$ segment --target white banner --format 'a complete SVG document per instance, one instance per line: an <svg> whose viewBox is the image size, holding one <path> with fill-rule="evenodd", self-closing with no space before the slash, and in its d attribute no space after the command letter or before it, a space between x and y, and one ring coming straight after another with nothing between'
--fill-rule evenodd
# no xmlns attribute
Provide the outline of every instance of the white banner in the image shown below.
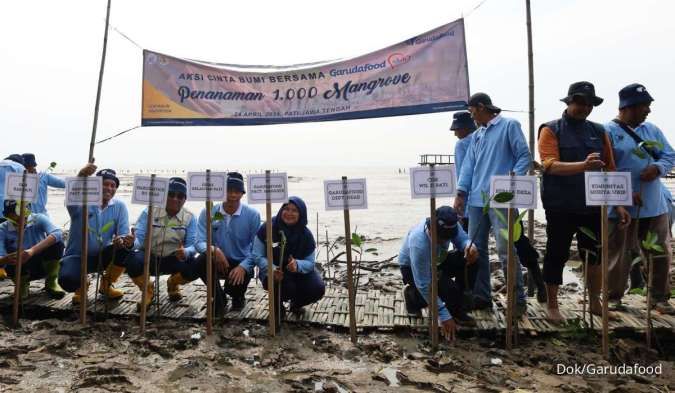
<svg viewBox="0 0 675 393"><path fill-rule="evenodd" d="M461 110L465 108L469 95L468 71L463 18L388 47L365 55L345 60L286 66L260 66L224 64L180 58L147 50L143 50L142 126L252 125L354 119Z"/></svg>
<svg viewBox="0 0 675 393"><path fill-rule="evenodd" d="M208 198L212 201L223 201L226 196L227 173L223 172L210 172L208 182L207 180L207 172L188 172L187 177L187 190L188 192L187 199L193 201L207 201Z"/></svg>
<svg viewBox="0 0 675 393"><path fill-rule="evenodd" d="M20 201L23 193L23 201L34 202L38 194L39 178L37 174L27 173L24 175L26 176L25 183L23 181L23 173L18 173L8 172L5 179L4 198L6 200L11 200Z"/></svg>
<svg viewBox="0 0 675 393"><path fill-rule="evenodd" d="M351 210L356 209L368 209L366 179L364 178L359 178L355 179L346 179L346 187L342 180L324 180L325 210L343 210L346 208Z"/></svg>
<svg viewBox="0 0 675 393"><path fill-rule="evenodd" d="M165 178L155 177L153 182L150 176L134 176L132 195L132 203L148 205L150 202L152 206L162 208L166 206L166 203L168 191L169 179Z"/></svg>
<svg viewBox="0 0 675 393"><path fill-rule="evenodd" d="M269 195L269 202L274 203L286 203L288 200L287 173L270 173L269 178L269 187L267 184L266 174L249 174L247 178L248 180L248 204L265 204L268 200L268 193Z"/></svg>
<svg viewBox="0 0 675 393"><path fill-rule="evenodd" d="M585 172L585 185L586 205L591 206L600 206L604 205L611 206L632 206L632 195L631 172Z"/></svg>
<svg viewBox="0 0 675 393"><path fill-rule="evenodd" d="M86 178L80 177L69 177L65 178L66 184L65 202L66 206L82 206L86 194L86 202L87 206L97 206L102 204L102 176L91 176Z"/></svg>
<svg viewBox="0 0 675 393"><path fill-rule="evenodd" d="M538 191L537 177L533 176L492 176L490 186L490 195L494 195L503 192L510 192L514 194L514 198L509 202L505 203L500 203L491 199L490 206L496 208L537 209Z"/></svg>

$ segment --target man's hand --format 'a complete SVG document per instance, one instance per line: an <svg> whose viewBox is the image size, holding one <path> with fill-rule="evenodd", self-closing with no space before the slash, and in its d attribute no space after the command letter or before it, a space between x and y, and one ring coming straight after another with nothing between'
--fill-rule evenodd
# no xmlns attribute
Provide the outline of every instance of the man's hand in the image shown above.
<svg viewBox="0 0 675 393"><path fill-rule="evenodd" d="M642 206L643 204L641 196L641 194L636 192L637 193L633 193L633 204L636 206Z"/></svg>
<svg viewBox="0 0 675 393"><path fill-rule="evenodd" d="M221 274L225 274L229 268L229 263L226 256L224 254L218 247L213 246L212 253L216 267L216 270Z"/></svg>
<svg viewBox="0 0 675 393"><path fill-rule="evenodd" d="M650 182L654 180L659 177L659 170L657 166L652 164L643 169L640 174L640 180L646 182Z"/></svg>
<svg viewBox="0 0 675 393"><path fill-rule="evenodd" d="M477 247L473 244L471 245L466 247L465 249L464 256L466 260L468 265L474 264L479 255Z"/></svg>
<svg viewBox="0 0 675 393"><path fill-rule="evenodd" d="M600 159L600 153L595 152L597 153L590 153L587 157L584 162L584 170L596 170L605 167L605 163Z"/></svg>
<svg viewBox="0 0 675 393"><path fill-rule="evenodd" d="M616 210L618 217L618 225L619 229L623 230L629 226L631 221L631 217L628 211L622 206L618 206L617 205Z"/></svg>
<svg viewBox="0 0 675 393"><path fill-rule="evenodd" d="M296 273L298 270L297 260L291 255L290 255L288 259L288 263L286 267L290 272Z"/></svg>
<svg viewBox="0 0 675 393"><path fill-rule="evenodd" d="M246 276L246 271L243 267L239 266L237 266L231 270L228 277L231 285L239 285L243 284Z"/></svg>
<svg viewBox="0 0 675 393"><path fill-rule="evenodd" d="M86 177L90 176L96 172L97 166L92 163L89 163L83 167L78 173L78 176L82 177Z"/></svg>
<svg viewBox="0 0 675 393"><path fill-rule="evenodd" d="M281 269L277 268L276 267L273 271L273 277L274 281L279 282L281 282L283 279L283 272Z"/></svg>
<svg viewBox="0 0 675 393"><path fill-rule="evenodd" d="M121 236L116 236L112 238L112 243L116 249L120 249L125 247L124 246L125 242L123 237Z"/></svg>
<svg viewBox="0 0 675 393"><path fill-rule="evenodd" d="M449 319L447 320L442 322L442 328L441 332L444 337L445 337L447 341L451 342L455 340L456 330L457 332L457 326L453 319Z"/></svg>
<svg viewBox="0 0 675 393"><path fill-rule="evenodd" d="M135 239L135 235L132 233L122 236L123 246L128 249L132 247L133 247Z"/></svg>
<svg viewBox="0 0 675 393"><path fill-rule="evenodd" d="M183 262L187 259L187 255L185 251L185 249L182 242L179 242L179 247L176 249L175 254L176 258L180 261Z"/></svg>
<svg viewBox="0 0 675 393"><path fill-rule="evenodd" d="M453 207L459 217L463 217L464 216L465 206L465 196L461 195L457 195L454 200L454 202Z"/></svg>

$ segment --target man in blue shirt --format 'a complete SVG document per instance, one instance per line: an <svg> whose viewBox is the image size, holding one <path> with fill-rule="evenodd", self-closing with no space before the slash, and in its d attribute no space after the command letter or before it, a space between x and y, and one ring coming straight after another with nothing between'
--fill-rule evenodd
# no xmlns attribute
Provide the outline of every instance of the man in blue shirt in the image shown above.
<svg viewBox="0 0 675 393"><path fill-rule="evenodd" d="M35 202L31 204L33 212L48 215L47 209L46 208L48 196L48 187L51 187L61 189L65 189L65 180L58 177L50 173L52 166L50 166L49 169L38 174L39 179L38 194ZM24 161L27 172L32 173L37 173L37 165L35 155L31 153L24 153L22 157Z"/></svg>
<svg viewBox="0 0 675 393"><path fill-rule="evenodd" d="M4 202L4 185L7 172L8 173L21 173L24 171L23 158L17 154L13 154L0 161L0 204ZM0 280L6 279L7 275L4 266L0 262ZM0 217L0 223L4 222L7 219L1 216Z"/></svg>
<svg viewBox="0 0 675 393"><path fill-rule="evenodd" d="M197 237L197 222L193 214L184 207L187 191L186 181L179 177L172 177L169 181L169 188L165 209L154 208L153 215L152 252L150 260L150 274L155 274L158 265L160 274L171 274L167 281L167 292L171 301L179 301L182 297L179 286L187 283L195 279L194 265L195 245ZM145 255L145 243L148 212L146 207L141 214L136 223L134 248L137 250L129 254L126 262L127 272L131 279L141 290L145 287L148 292L146 299L148 306L152 301L154 292L152 284L144 286L143 274Z"/></svg>
<svg viewBox="0 0 675 393"><path fill-rule="evenodd" d="M507 247L512 247L500 234L500 229L506 229L507 225L499 220L495 209L490 209L487 215L483 215L483 194L489 194L491 177L497 175L508 175L513 172L517 175L525 175L530 165L530 154L520 125L516 120L500 116L501 109L493 105L489 96L484 93L476 93L470 97L468 105L472 117L480 127L471 137L471 141L459 175L458 192L454 205L456 211L463 212L468 204L469 231L479 251L477 278L474 287L474 309L492 308L490 269L488 255L488 238L491 227L495 238L499 257L506 277L507 263ZM523 287L523 281L520 261L516 261L516 285L517 297L515 313L516 317L522 316L526 310L526 297ZM499 209L505 216L508 209Z"/></svg>
<svg viewBox="0 0 675 393"><path fill-rule="evenodd" d="M667 198L661 178L670 172L675 164L675 153L660 129L653 124L645 121L651 110L652 97L643 85L635 83L622 88L619 93L619 113L617 118L605 125L612 142L617 171L631 172L633 192L633 206L627 207L632 219L628 228L615 225L610 235L609 288L609 297L615 307L621 307L620 302L626 288L631 265L630 250L639 248L649 231L657 235L658 243L664 250L663 255L653 259L652 308L663 314L675 315L675 308L667 301L670 297L670 284L669 271L672 260L670 225L670 203ZM654 141L653 146L637 146L643 141Z"/></svg>
<svg viewBox="0 0 675 393"><path fill-rule="evenodd" d="M89 206L87 210L87 217L89 224L87 266L88 273L97 271L100 252L102 267L106 269L100 281L99 293L106 295L106 299L118 299L124 296L124 292L111 286L125 270L125 260L134 243L134 235L129 231L128 213L126 205L121 200L113 198L120 183L115 171L111 169L102 169L95 176L102 176L102 206ZM69 206L67 209L71 220L69 237L59 275L59 283L67 292L75 292L72 300L75 304L80 302L82 293L88 293L80 288L83 208L79 206ZM79 172L78 176L90 176L96 169L95 164L88 164Z"/></svg>
<svg viewBox="0 0 675 393"><path fill-rule="evenodd" d="M198 222L198 234L195 248L200 254L197 260L196 267L198 273L203 282L207 284L206 255L206 214L211 214L212 220L212 260L217 274L214 275L214 292L215 310L217 317L224 314L227 302L225 294L232 296L232 310L241 310L245 305L245 293L252 276L246 271L251 271L254 264L252 256L252 246L261 221L259 211L241 203L241 199L245 193L243 176L237 172L230 172L227 176L227 196L225 202L214 205L212 211L207 213L205 208L201 211ZM225 278L225 287L224 292L220 284L220 278Z"/></svg>
<svg viewBox="0 0 675 393"><path fill-rule="evenodd" d="M469 146L471 141L470 135L477 128L469 112L463 111L461 112L455 112L453 115L453 120L450 129L458 139L455 144L454 155L454 161L457 178L461 172L461 168ZM464 211L461 215L460 221L464 230L468 231L468 216L466 206Z"/></svg>
<svg viewBox="0 0 675 393"><path fill-rule="evenodd" d="M60 299L65 296L65 292L57 283L59 267L59 262L63 254L64 246L62 239L62 231L51 223L48 217L42 214L30 213L30 207L27 207L29 214L25 219L20 292L21 299L28 296L30 281L45 278L45 290L52 299ZM15 276L15 266L17 261L18 241L19 204L13 200L5 200L3 204L3 213L7 220L0 225L0 264L7 264L9 274L13 280Z"/></svg>
<svg viewBox="0 0 675 393"><path fill-rule="evenodd" d="M454 340L456 328L456 323L468 325L475 324L474 320L467 314L466 305L462 304L462 294L464 289L471 286L472 277L475 273L474 263L478 256L478 251L475 245L471 245L470 239L458 223L459 218L454 209L448 206L441 206L436 211L438 270L438 313L444 336L450 341ZM404 297L407 311L414 314L431 304L431 259L430 218L426 218L410 230L404 240L399 253L399 262L402 278L405 285L404 290ZM464 275L465 268L469 269L469 283L465 282ZM453 252L448 252L450 243L454 246Z"/></svg>

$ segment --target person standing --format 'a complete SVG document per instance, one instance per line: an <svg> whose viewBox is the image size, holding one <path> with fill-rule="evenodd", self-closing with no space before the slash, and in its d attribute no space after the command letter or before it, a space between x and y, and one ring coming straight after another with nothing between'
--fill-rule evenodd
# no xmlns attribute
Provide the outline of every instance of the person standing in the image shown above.
<svg viewBox="0 0 675 393"><path fill-rule="evenodd" d="M22 157L24 161L27 172L35 174L38 173L39 182L38 187L38 194L35 202L31 204L33 212L48 215L46 207L48 198L48 187L60 189L65 189L65 180L50 173L51 166L48 170L37 173L37 164L35 155L31 153L24 153Z"/></svg>

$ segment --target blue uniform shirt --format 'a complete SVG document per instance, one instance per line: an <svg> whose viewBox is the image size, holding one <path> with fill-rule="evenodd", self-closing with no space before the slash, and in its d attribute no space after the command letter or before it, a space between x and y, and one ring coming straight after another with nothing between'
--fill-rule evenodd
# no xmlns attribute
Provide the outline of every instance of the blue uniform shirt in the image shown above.
<svg viewBox="0 0 675 393"><path fill-rule="evenodd" d="M413 274L415 285L428 304L431 304L430 298L431 288L431 248L430 237L426 230L425 219L423 221L411 229L406 236L399 252L399 266L410 266ZM458 230L456 236L448 242L438 245L437 255L441 255L442 251L447 251L451 242L456 250L464 250L470 243L470 238L458 224ZM453 318L442 300L438 298L437 303L441 322Z"/></svg>
<svg viewBox="0 0 675 393"><path fill-rule="evenodd" d="M218 211L223 215L224 219L212 222L212 238L213 244L222 250L226 257L243 263L243 261L250 257L253 241L260 224L260 215L258 211L252 208L247 205L241 204L238 210L231 216L225 213L221 203L213 206L211 217L214 217ZM198 222L198 229L197 242L195 247L198 252L202 253L206 251L206 209L202 209Z"/></svg>
<svg viewBox="0 0 675 393"><path fill-rule="evenodd" d="M489 122L486 127L481 127L472 133L466 156L463 161L457 189L469 194L467 206L478 207L483 207L482 192L489 193L491 177L495 175L507 175L512 171L517 175L525 175L529 169L530 161L530 155L524 135L518 121L498 115Z"/></svg>
<svg viewBox="0 0 675 393"><path fill-rule="evenodd" d="M633 192L639 192L642 185L641 196L643 204L639 212L641 218L654 217L670 212L669 204L663 191L664 186L659 178L649 182L641 182L639 176L641 171L649 165L656 165L660 178L670 172L675 164L675 153L660 129L651 123L645 122L634 129L635 133L644 140L660 141L665 147L658 151L660 158L655 160L645 152L646 158L642 159L631 152L637 147L636 142L616 123L610 120L605 126L612 144L616 167L616 171L623 172L631 172L631 179ZM627 208L633 218L637 218L637 206L632 206Z"/></svg>
<svg viewBox="0 0 675 393"><path fill-rule="evenodd" d="M471 142L471 134L457 141L455 145L454 156L455 168L457 179L461 172L462 164L466 155L469 146ZM467 217L468 207L468 203L465 207L464 216Z"/></svg>
<svg viewBox="0 0 675 393"><path fill-rule="evenodd" d="M171 254L178 248L178 241L182 242L187 258L193 257L196 253L194 246L197 240L197 221L192 214L185 209L181 209L175 217L169 217L165 210L161 211L160 217L155 213L159 210L155 208L153 212L153 243L152 247L153 254L160 255L164 244L164 256ZM146 233L148 212L146 207L142 212L137 221L135 227L135 233L134 248L139 250L145 247L144 241ZM166 226L166 233L161 233Z"/></svg>
<svg viewBox="0 0 675 393"><path fill-rule="evenodd" d="M50 173L46 172L39 172L39 177L38 194L35 202L31 204L31 210L36 213L40 213L48 215L47 209L46 208L48 196L48 187L63 189L65 188L65 180L58 177Z"/></svg>
<svg viewBox="0 0 675 393"><path fill-rule="evenodd" d="M54 236L58 242L62 241L62 231L52 223L46 215L40 214L30 214L25 227L23 243L24 250L34 246L46 238L50 235ZM18 232L16 226L10 221L5 221L0 226L0 258L18 250Z"/></svg>
<svg viewBox="0 0 675 393"><path fill-rule="evenodd" d="M24 171L24 167L20 164L10 160L1 160L0 163L0 209L4 204L4 189L6 173L21 173Z"/></svg>
<svg viewBox="0 0 675 393"><path fill-rule="evenodd" d="M266 245L256 236L254 240L251 257L246 260L245 262L240 265L246 269L249 275L253 275L253 265L257 265L260 270L266 273L267 269L268 261L266 257L267 256ZM309 273L314 271L315 261L315 252L313 251L303 259L296 259L298 268L297 273ZM262 226L266 225L264 222Z"/></svg>
<svg viewBox="0 0 675 393"><path fill-rule="evenodd" d="M88 223L90 230L88 236L88 256L93 256L98 254L99 250L111 244L114 236L124 236L130 233L129 229L128 212L126 205L120 200L113 198L103 210L100 206L89 206L88 211ZM67 209L69 213L71 221L68 241L65 253L65 256L76 255L80 255L82 246L82 206L69 206ZM100 233L102 229L108 223L112 224L106 232ZM97 233L101 235L102 240L100 244L97 238Z"/></svg>

